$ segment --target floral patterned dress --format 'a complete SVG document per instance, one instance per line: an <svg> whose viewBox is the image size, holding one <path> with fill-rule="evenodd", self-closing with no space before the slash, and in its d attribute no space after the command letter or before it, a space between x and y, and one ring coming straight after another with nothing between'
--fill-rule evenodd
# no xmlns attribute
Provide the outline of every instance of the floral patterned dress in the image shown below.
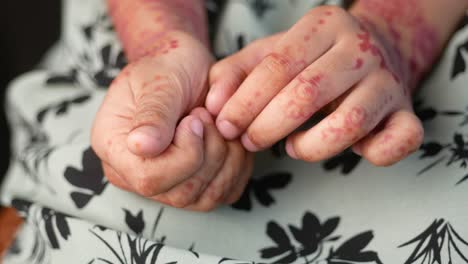
<svg viewBox="0 0 468 264"><path fill-rule="evenodd" d="M254 263L341 264L360 263L441 263L453 264L468 263L468 17L455 34L416 97L414 105L426 128L426 137L419 151L392 167L378 169L348 150L327 161L311 164L287 159L281 143L257 156L254 174L240 200L232 206L226 206L209 213L196 213L168 207L116 188L106 181L98 159L90 146L90 130L94 116L109 84L126 62L106 11L104 0L69 0L65 2L62 38L44 60L43 68L21 76L10 84L8 96L8 114L13 133L11 166L0 193L0 203L15 207L26 220L3 263L88 263L227 264ZM212 39L216 55L222 57L234 52L253 40L287 28L311 7L333 1L305 0L230 0L221 8L218 1L206 1L212 23Z"/></svg>

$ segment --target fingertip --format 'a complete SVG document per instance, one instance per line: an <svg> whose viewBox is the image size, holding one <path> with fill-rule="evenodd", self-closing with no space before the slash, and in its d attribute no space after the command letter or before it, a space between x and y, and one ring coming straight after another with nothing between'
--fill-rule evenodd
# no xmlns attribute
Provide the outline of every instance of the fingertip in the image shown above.
<svg viewBox="0 0 468 264"><path fill-rule="evenodd" d="M190 125L191 131L197 136L201 138L203 138L204 128L202 121L198 118L194 118L191 122Z"/></svg>
<svg viewBox="0 0 468 264"><path fill-rule="evenodd" d="M251 152L255 152L259 151L259 149L250 139L248 135L249 134L243 134L241 138L241 141L243 145L247 150Z"/></svg>
<svg viewBox="0 0 468 264"><path fill-rule="evenodd" d="M358 143L357 143L353 145L351 149L356 155L362 156L362 145Z"/></svg>
<svg viewBox="0 0 468 264"><path fill-rule="evenodd" d="M165 142L163 142L163 138L159 129L155 127L151 126L142 126L135 129L130 132L127 138L127 145L130 151L134 154L138 156L147 157L152 157L156 156L162 152L166 148L168 144Z"/></svg>
<svg viewBox="0 0 468 264"><path fill-rule="evenodd" d="M295 151L292 141L289 139L287 139L286 146L285 148L287 153L290 157L294 159L298 159L298 157Z"/></svg>
<svg viewBox="0 0 468 264"><path fill-rule="evenodd" d="M238 137L240 130L233 124L229 121L225 120L218 120L216 124L219 131L222 134L225 139L232 140Z"/></svg>
<svg viewBox="0 0 468 264"><path fill-rule="evenodd" d="M205 105L207 109L212 115L217 116L220 112L223 104L224 103L220 101L220 92L221 92L217 84L214 85L213 84L209 91L205 102Z"/></svg>

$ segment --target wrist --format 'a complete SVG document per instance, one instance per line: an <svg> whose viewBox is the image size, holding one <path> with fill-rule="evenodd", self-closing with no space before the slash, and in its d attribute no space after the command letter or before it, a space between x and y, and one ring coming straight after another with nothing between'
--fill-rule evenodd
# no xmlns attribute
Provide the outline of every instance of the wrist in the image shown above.
<svg viewBox="0 0 468 264"><path fill-rule="evenodd" d="M378 1L369 0L358 1L351 9L350 13L359 19L367 29L373 30L377 37L381 39L395 66L401 72L402 76L411 90L415 88L424 75L431 67L433 63L440 53L441 45L436 31L431 25L426 22L422 16L417 14L418 11L413 10L414 14L409 13L411 10L401 10L391 5Z"/></svg>
<svg viewBox="0 0 468 264"><path fill-rule="evenodd" d="M164 45L164 40L174 33L183 32L192 36L208 47L208 37L205 12L201 1L184 1L180 0L168 1L116 0L108 0L109 13L111 14L116 30L121 41L129 61L133 61L145 55L152 50L158 49L158 46Z"/></svg>

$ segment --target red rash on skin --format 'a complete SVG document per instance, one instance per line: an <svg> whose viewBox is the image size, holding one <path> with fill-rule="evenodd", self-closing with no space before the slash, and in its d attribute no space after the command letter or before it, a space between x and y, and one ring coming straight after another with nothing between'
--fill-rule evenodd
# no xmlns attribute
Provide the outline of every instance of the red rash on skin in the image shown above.
<svg viewBox="0 0 468 264"><path fill-rule="evenodd" d="M304 41L309 41L310 39L310 35L305 35L304 37Z"/></svg>
<svg viewBox="0 0 468 264"><path fill-rule="evenodd" d="M169 53L170 49L176 49L179 45L173 41L169 43L161 43L168 41L164 39L169 32L179 29L186 29L197 34L206 44L206 35L202 10L195 10L194 5L180 0L165 1L159 0L136 0L127 2L115 0L109 0L109 10L112 15L117 32L126 52L127 57L132 61L143 56L157 54L157 55ZM150 19L148 24L143 24L143 27L138 27L138 23L142 16ZM155 16L152 18L147 16Z"/></svg>
<svg viewBox="0 0 468 264"><path fill-rule="evenodd" d="M190 182L185 183L184 188L185 186L186 191L190 193L193 191L194 187L194 183L193 183L189 181Z"/></svg>
<svg viewBox="0 0 468 264"><path fill-rule="evenodd" d="M314 102L317 98L319 93L319 89L320 83L324 76L323 74L318 74L308 79L303 76L304 75L300 75L296 78L297 84L293 88L293 99L289 100L286 106L286 116L293 119L298 119L302 120L309 117L316 109Z"/></svg>
<svg viewBox="0 0 468 264"><path fill-rule="evenodd" d="M357 128L362 127L365 123L367 119L367 113L365 109L361 107L353 107L352 109L347 115L345 119L346 121L345 123L347 128L352 129L350 130Z"/></svg>
<svg viewBox="0 0 468 264"><path fill-rule="evenodd" d="M385 22L386 27L395 50L400 56L402 65L406 66L410 72L409 76L404 76L409 84L410 88L414 88L427 67L433 61L437 55L438 37L435 29L425 20L422 10L421 4L422 0L394 0L390 1L368 0L361 0L360 2L365 9L382 18ZM401 55L404 49L407 51L406 56ZM397 30L402 29L403 31Z"/></svg>
<svg viewBox="0 0 468 264"><path fill-rule="evenodd" d="M332 12L330 11L326 11L325 14L327 16L331 16L332 14Z"/></svg>
<svg viewBox="0 0 468 264"><path fill-rule="evenodd" d="M361 69L364 63L363 59L361 58L357 58L355 62L355 64L353 68L353 70L357 70Z"/></svg>
<svg viewBox="0 0 468 264"><path fill-rule="evenodd" d="M318 24L322 25L325 24L325 20L323 19L319 19Z"/></svg>
<svg viewBox="0 0 468 264"><path fill-rule="evenodd" d="M344 136L348 135L353 135L353 131L359 130L364 126L368 119L368 115L366 110L361 107L353 107L344 117L344 122L340 122L341 113L333 113L329 118L328 123L328 127L322 131L322 139L325 140L331 137L330 142L336 143L341 140ZM353 142L357 140L359 135L355 134L352 138L348 139Z"/></svg>
<svg viewBox="0 0 468 264"><path fill-rule="evenodd" d="M372 43L371 42L371 35L369 31L364 25L362 22L360 26L362 33L357 34L358 39L360 40L359 47L362 53L370 52L372 56L378 57L380 61L380 66L382 69L386 69L387 71L391 73L392 76L397 83L400 83L401 81L399 77L394 71L394 70L389 68L388 64L380 48L376 45Z"/></svg>

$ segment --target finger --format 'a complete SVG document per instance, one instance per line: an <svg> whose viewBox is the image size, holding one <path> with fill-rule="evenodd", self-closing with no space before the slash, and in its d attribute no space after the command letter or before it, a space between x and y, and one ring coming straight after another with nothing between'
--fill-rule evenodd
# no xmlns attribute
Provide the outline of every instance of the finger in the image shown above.
<svg viewBox="0 0 468 264"><path fill-rule="evenodd" d="M202 108L196 108L190 114L197 117L204 122L204 151L205 155L204 162L200 169L189 178L171 189L167 192L161 195L158 195L155 199L163 202L166 201L169 205L180 208L185 207L197 200L200 194L201 194L223 165L228 150L224 140L215 127L213 119L206 109Z"/></svg>
<svg viewBox="0 0 468 264"><path fill-rule="evenodd" d="M266 56L244 81L236 92L224 106L219 115L216 122L218 128L225 138L229 139L233 139L239 136L248 126L274 96L308 65L312 63L328 50L335 42L335 36L339 35L327 25L325 15L318 11L312 11L302 19L286 33L281 38L275 46L270 54ZM311 36L306 39L305 36Z"/></svg>
<svg viewBox="0 0 468 264"><path fill-rule="evenodd" d="M269 147L289 134L306 121L317 111L337 98L360 80L369 72L370 68L378 62L371 56L361 56L355 55L350 51L348 42L344 42L335 46L303 71L288 84L263 110L255 119L242 137L243 145L250 151L257 151Z"/></svg>
<svg viewBox="0 0 468 264"><path fill-rule="evenodd" d="M288 137L286 147L288 154L292 157L311 162L325 159L333 156L337 154L350 146L366 135L377 126L380 121L397 107L400 107L398 96L402 96L398 84L390 81L394 79L388 71L378 70L359 83L354 88L335 111L317 124L308 130L295 133Z"/></svg>
<svg viewBox="0 0 468 264"><path fill-rule="evenodd" d="M112 164L117 173L123 177L137 193L147 197L152 197L167 191L188 178L200 169L204 159L204 142L203 137L204 129L202 121L195 116L189 115L180 122L176 129L173 143L162 153L156 158L144 158L136 156L129 151L124 141L116 139L116 143L111 146L108 152L108 162Z"/></svg>
<svg viewBox="0 0 468 264"><path fill-rule="evenodd" d="M401 160L419 148L424 138L424 131L421 122L411 110L401 110L392 114L391 114L384 124L383 129L374 134L369 135L359 142L357 144L358 151L364 157L376 166L389 166Z"/></svg>
<svg viewBox="0 0 468 264"><path fill-rule="evenodd" d="M108 164L104 162L101 162L104 174L108 181L113 185L117 187L126 191L133 192L133 190L131 186Z"/></svg>
<svg viewBox="0 0 468 264"><path fill-rule="evenodd" d="M140 67L139 70L132 71L129 84L132 91L135 108L133 111L133 124L131 130L128 135L127 142L129 150L136 155L144 157L155 157L167 148L172 140L177 122L184 111L184 106L187 102L183 99L184 97L183 87L188 85L186 83L182 83L186 78L174 71L170 73L161 73L153 74L146 72L150 67ZM144 60L137 63L152 63ZM153 76L150 80L146 76Z"/></svg>
<svg viewBox="0 0 468 264"><path fill-rule="evenodd" d="M254 159L254 153L247 152L249 153L246 153L245 161L237 181L234 184L228 195L224 201L224 203L228 204L232 204L239 200L239 199L245 190L246 187L251 177L253 169Z"/></svg>
<svg viewBox="0 0 468 264"><path fill-rule="evenodd" d="M224 59L213 65L210 71L210 90L206 99L206 106L210 113L216 116L220 112L222 107L234 93L252 70L273 48L274 43L276 43L283 33L279 33L256 41L250 44L238 52Z"/></svg>
<svg viewBox="0 0 468 264"><path fill-rule="evenodd" d="M200 196L200 198L193 204L185 208L188 209L198 211L208 211L212 210L222 203L227 196L228 192L235 180L240 175L241 167L245 158L245 152L240 143L238 142L228 142L228 154L223 166L214 179L210 182L208 186Z"/></svg>

